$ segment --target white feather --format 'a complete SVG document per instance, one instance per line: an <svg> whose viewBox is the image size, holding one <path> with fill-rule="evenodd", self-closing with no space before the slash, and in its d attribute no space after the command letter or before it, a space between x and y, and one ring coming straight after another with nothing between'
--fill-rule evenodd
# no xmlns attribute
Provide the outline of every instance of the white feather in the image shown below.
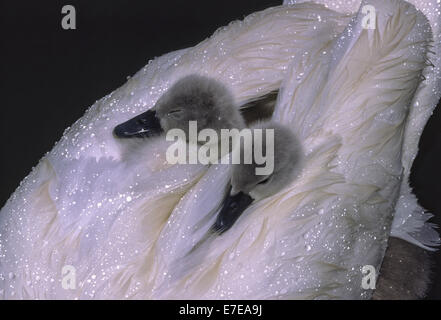
<svg viewBox="0 0 441 320"><path fill-rule="evenodd" d="M66 132L62 139L27 178L0 212L0 272L4 278L0 295L5 298L144 298L341 298L370 297L361 288L361 265L372 264L378 268L381 261L402 179L401 144L409 151L405 130L406 110L420 80L419 76L424 66L428 36L425 32L423 17L404 1L372 1L379 10L377 31L360 30L360 13L353 25L360 31L349 35L347 40L333 41L348 23L350 17L311 3L269 9L246 18L243 22L235 22L193 48L178 51L156 59L130 79L125 85L98 102ZM283 86L283 90L276 108L276 116L301 136L306 152L306 166L300 177L289 188L248 208L232 228L220 237L210 237L195 251L191 250L205 235L228 179L227 169L216 166L171 166L163 161L168 143L155 139L139 149L139 154L128 160L125 147L112 137L111 132L114 126L153 106L160 95L181 76L194 72L214 77L229 85L239 105ZM78 284L75 290L63 290L61 268L68 264L75 266ZM318 15L327 20L324 24L316 24ZM177 262L184 266L176 271ZM421 26L413 24L417 18Z"/></svg>

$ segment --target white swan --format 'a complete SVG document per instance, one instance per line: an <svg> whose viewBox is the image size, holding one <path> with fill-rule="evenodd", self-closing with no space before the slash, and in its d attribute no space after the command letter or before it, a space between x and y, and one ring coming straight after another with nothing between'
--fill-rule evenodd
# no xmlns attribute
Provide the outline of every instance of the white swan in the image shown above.
<svg viewBox="0 0 441 320"><path fill-rule="evenodd" d="M357 124L357 113L350 106L344 96L348 91L334 89L333 84L351 84L356 74L343 81L342 72L364 54L363 49L391 45L379 35L387 35L389 42L406 33L416 38L397 41L396 60L403 62L387 73L377 70L390 87L383 97L389 98L395 82L394 73L409 77L404 84L403 97L411 97L420 80L416 77L423 69L428 35L410 23L414 18L424 24L422 17L403 1L372 2L390 14L407 10L409 14L396 18L394 27L402 32L384 32L385 24L392 18L382 11L378 16L379 28L369 33L359 29L360 15L356 21L357 33L345 36L353 42L337 42L337 46L331 46L334 35L341 32L349 17L312 4L268 9L230 26L195 48L168 55L153 62L119 90L96 104L65 136L55 148L26 180L1 211L0 222L0 272L4 277L1 295L5 298L107 298L221 298L226 297L281 298L326 296L341 297L368 297L370 293L360 290L361 263L380 264L395 195L400 179L394 170L399 168L399 158L391 159L390 155L399 150L385 148L387 157L376 159L390 167L372 190L392 193L388 202L370 203L385 194L365 192L373 181L367 181L372 158L361 149L355 162L350 146L361 148L388 138L399 142L406 117L399 118L397 123L386 114L377 119L368 118L370 124L381 125L371 138L361 143L352 143L350 138L356 138L353 129L335 129L350 118ZM144 164L133 161L120 161L120 148L111 135L113 126L131 117L128 112L138 113L155 102L171 83L191 71L196 70L230 84L237 104L242 104L280 87L281 80L287 75L276 111L276 119L293 125L307 145L308 167L300 178L285 192L264 200L249 208L231 229L211 244L216 248L199 263L199 272L185 279L174 279L168 267L191 249L213 221L213 216L202 221L200 213L220 205L222 190L218 186L227 184L229 177L226 167L212 166L207 171L204 166L168 167L160 157L165 147L157 138L149 142L149 156ZM78 285L75 290L62 289L61 270L65 264L76 266ZM408 129L404 135L405 151L413 158L417 149L409 147L408 137L417 137L428 115L428 107L418 122L421 127ZM392 111L402 115L406 104L401 99L375 104L374 110ZM339 214L340 207L360 218L365 229ZM389 53L379 50L379 56L366 59L373 65L386 61ZM309 90L311 84L322 93L316 96ZM409 56L408 46L415 46L415 56ZM358 244L349 236L353 231L358 237ZM280 214L269 216L276 206ZM317 23L318 16L327 18L323 23ZM200 221L200 230L190 230ZM374 206L361 209L353 204ZM286 118L284 110L295 110ZM291 41L304 38L316 41ZM337 172L331 171L329 165L336 166ZM327 71L325 78L319 67ZM364 199L360 195L376 195ZM374 241L377 234L383 241ZM292 58L292 69L287 70ZM348 184L341 178L350 178Z"/></svg>

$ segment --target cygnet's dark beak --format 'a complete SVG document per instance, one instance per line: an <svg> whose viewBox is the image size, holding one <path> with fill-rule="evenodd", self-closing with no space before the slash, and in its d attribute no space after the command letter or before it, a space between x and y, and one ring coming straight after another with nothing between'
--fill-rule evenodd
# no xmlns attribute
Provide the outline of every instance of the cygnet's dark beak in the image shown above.
<svg viewBox="0 0 441 320"><path fill-rule="evenodd" d="M223 202L222 208L219 213L215 222L212 228L213 231L221 234L231 228L236 221L245 210L254 200L249 195L242 192L232 195L228 192Z"/></svg>
<svg viewBox="0 0 441 320"><path fill-rule="evenodd" d="M113 132L116 137L121 138L132 138L136 137L141 138L150 137L161 134L163 131L159 120L156 116L156 110L149 110L115 127Z"/></svg>

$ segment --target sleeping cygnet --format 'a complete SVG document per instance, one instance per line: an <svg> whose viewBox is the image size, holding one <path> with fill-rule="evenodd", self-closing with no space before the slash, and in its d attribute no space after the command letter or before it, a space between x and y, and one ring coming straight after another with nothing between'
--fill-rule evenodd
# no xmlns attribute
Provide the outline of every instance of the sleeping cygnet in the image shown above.
<svg viewBox="0 0 441 320"><path fill-rule="evenodd" d="M229 129L233 128L242 129L245 125L242 117L232 95L226 87L220 82L214 79L194 74L183 77L170 87L158 100L153 109L150 110L117 126L114 130L114 134L119 138L150 137L158 135L171 129L180 129L184 131L188 140L189 134L189 121L197 121L197 126L198 132L204 129L210 128L219 133L221 129Z"/></svg>
<svg viewBox="0 0 441 320"><path fill-rule="evenodd" d="M248 164L244 162L243 156L246 146L241 144L240 149L241 159L240 164L233 164L230 190L223 202L222 207L212 228L214 232L223 233L232 227L235 222L248 206L254 202L273 195L289 185L295 178L299 171L301 165L302 155L302 149L300 143L290 129L274 122L262 124L257 124L253 130L262 129L262 139L261 139L263 154L267 151L273 149L273 157L267 157L267 161L273 161L273 170L264 174L257 174L256 169L261 168L268 164L257 164L254 150L259 142L256 138L255 134L252 135L252 162ZM268 133L267 129L273 129L273 139L267 139Z"/></svg>

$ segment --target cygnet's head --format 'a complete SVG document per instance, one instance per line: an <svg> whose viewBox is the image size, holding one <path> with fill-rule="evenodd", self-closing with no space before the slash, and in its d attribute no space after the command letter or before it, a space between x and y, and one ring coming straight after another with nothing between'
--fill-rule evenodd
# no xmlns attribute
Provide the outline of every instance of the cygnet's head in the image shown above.
<svg viewBox="0 0 441 320"><path fill-rule="evenodd" d="M263 153L273 147L274 153L273 159L268 158L266 161L273 161L273 170L265 174L257 174L255 169L265 167L266 163L260 164L257 163L254 151L251 165L244 163L242 156L246 147L242 144L240 148L241 152L241 160L240 164L232 164L231 186L230 191L224 200L222 208L213 227L214 230L222 233L229 229L250 204L254 202L276 194L291 183L299 172L303 155L301 145L295 136L289 128L273 122L263 124L259 124L252 129L263 129L262 134L262 147ZM274 129L274 139L267 140L268 131L264 129ZM256 145L256 135L253 134L253 152Z"/></svg>
<svg viewBox="0 0 441 320"><path fill-rule="evenodd" d="M197 75L190 75L182 78L170 87L159 99L152 109L116 127L114 131L115 135L120 138L143 137L148 137L158 135L171 129L179 128L185 132L187 137L189 137L189 121L196 121L198 131L209 128L216 130L219 134L221 129L228 129L235 128L240 129L244 127L244 122L239 110L235 104L233 96L225 86L217 80L203 76Z"/></svg>

